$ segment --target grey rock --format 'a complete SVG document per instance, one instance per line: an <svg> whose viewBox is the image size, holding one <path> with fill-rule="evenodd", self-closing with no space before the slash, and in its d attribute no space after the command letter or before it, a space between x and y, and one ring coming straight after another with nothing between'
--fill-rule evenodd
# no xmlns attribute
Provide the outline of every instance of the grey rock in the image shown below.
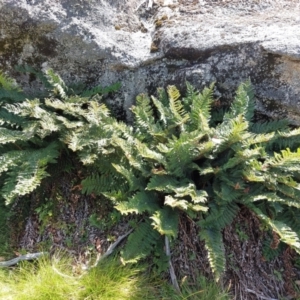
<svg viewBox="0 0 300 300"><path fill-rule="evenodd" d="M300 107L298 103L300 98L300 4L292 0L274 0L270 1L242 0L218 1L198 0L17 0L0 0L0 68L18 80L28 90L37 88L38 84L31 76L19 75L14 69L15 65L28 64L38 69L53 68L67 82L81 81L90 85L101 84L105 86L120 80L122 87L114 101L127 111L138 93L144 92L155 93L156 87L175 84L184 89L184 82L188 80L200 89L213 81L217 81L215 96L226 102L234 96L234 91L239 83L249 78L254 84L258 110L264 114L277 118L287 117L295 124L300 125Z"/></svg>

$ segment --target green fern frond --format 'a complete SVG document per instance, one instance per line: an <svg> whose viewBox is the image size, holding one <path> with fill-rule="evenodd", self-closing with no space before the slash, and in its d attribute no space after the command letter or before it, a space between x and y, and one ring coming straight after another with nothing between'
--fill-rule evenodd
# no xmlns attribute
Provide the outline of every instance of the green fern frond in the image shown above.
<svg viewBox="0 0 300 300"><path fill-rule="evenodd" d="M270 158L271 159L266 160L265 165L266 166L273 169L274 168L287 171L294 171L296 166L296 168L298 168L300 157L300 148L297 149L297 151L293 152L288 148L285 150L281 150L281 153L274 153L274 157Z"/></svg>
<svg viewBox="0 0 300 300"><path fill-rule="evenodd" d="M9 112L3 107L1 107L1 102L0 105L0 126L9 126L15 128L19 128L23 126L26 122L23 117L19 116Z"/></svg>
<svg viewBox="0 0 300 300"><path fill-rule="evenodd" d="M273 192L269 192L265 191L262 195L258 193L254 195L245 196L241 201L241 202L245 204L254 202L252 203L258 202L264 200L271 203L279 203L283 204L287 206L293 207L300 208L300 204L297 198L296 200L295 200L284 195L279 195Z"/></svg>
<svg viewBox="0 0 300 300"><path fill-rule="evenodd" d="M214 84L211 84L209 88L205 88L202 92L203 93L197 94L194 92L190 91L190 93L189 97L193 98L187 102L191 102L191 111L190 118L191 126L190 130L197 130L207 131L209 128L209 124L211 116L211 108L213 100L213 92Z"/></svg>
<svg viewBox="0 0 300 300"><path fill-rule="evenodd" d="M196 131L190 133L186 132L182 132L179 137L173 136L168 142L166 146L171 150L166 154L166 158L167 164L166 162L165 169L169 172L184 177L193 170L195 165L193 164L194 160L198 159L199 155L199 142L204 135Z"/></svg>
<svg viewBox="0 0 300 300"><path fill-rule="evenodd" d="M120 148L123 152L130 165L136 169L142 172L143 176L147 177L150 173L150 167L148 171L144 161L141 156L135 155L138 153L135 151L134 143L135 139L128 140L124 140L120 138L116 137L114 137L113 141L116 146Z"/></svg>
<svg viewBox="0 0 300 300"><path fill-rule="evenodd" d="M167 106L164 106L162 102L157 99L153 96L151 98L153 103L155 106L159 114L159 120L162 121L165 126L167 125L168 117L170 114L170 112Z"/></svg>
<svg viewBox="0 0 300 300"><path fill-rule="evenodd" d="M163 155L156 151L151 150L145 143L142 143L138 140L136 140L135 143L136 149L138 150L138 154L145 159L149 159L148 160L157 162L163 165L166 163Z"/></svg>
<svg viewBox="0 0 300 300"><path fill-rule="evenodd" d="M151 130L155 126L155 122L153 110L150 104L150 100L148 96L144 94L139 94L136 98L137 105L132 107L131 109L135 116L135 119L137 126L140 130L145 130L147 133L149 129Z"/></svg>
<svg viewBox="0 0 300 300"><path fill-rule="evenodd" d="M300 254L300 242L298 234L287 225L279 221L273 220L272 220L264 214L262 213L260 209L251 204L247 205L251 210L255 212L255 214L279 235L281 241L292 247L296 252Z"/></svg>
<svg viewBox="0 0 300 300"><path fill-rule="evenodd" d="M268 146L267 149L274 150L280 150L286 148L290 148L294 150L294 149L299 147L300 139L300 128L297 128L292 130L286 129L287 130L278 131L276 135L267 146Z"/></svg>
<svg viewBox="0 0 300 300"><path fill-rule="evenodd" d="M52 93L53 91L54 96L58 96L62 99L65 99L67 96L67 87L64 82L59 75L52 70L53 69L48 69L47 71L46 69L45 75L48 81L52 88Z"/></svg>
<svg viewBox="0 0 300 300"><path fill-rule="evenodd" d="M156 229L161 235L165 235L167 236L176 238L177 237L178 229L179 215L177 210L167 206L164 206L163 208L156 211L156 212L149 218L153 220L152 224L155 230Z"/></svg>
<svg viewBox="0 0 300 300"><path fill-rule="evenodd" d="M186 211L189 207L189 204L187 200L175 198L169 195L168 194L165 198L164 205L170 206L170 207L174 208L178 208L178 209Z"/></svg>
<svg viewBox="0 0 300 300"><path fill-rule="evenodd" d="M261 147L256 147L258 148L251 149L247 149L239 151L236 151L234 155L222 166L222 171L226 171L227 170L235 167L239 165L239 164L243 164L245 160L249 161L253 160L257 158L261 158L263 151L262 153L263 148Z"/></svg>
<svg viewBox="0 0 300 300"><path fill-rule="evenodd" d="M171 193L177 188L179 184L177 180L172 176L168 175L152 175L146 188L148 190L162 191L166 193Z"/></svg>
<svg viewBox="0 0 300 300"><path fill-rule="evenodd" d="M132 169L130 168L126 168L123 166L112 163L112 165L116 170L119 173L126 178L127 182L128 183L130 188L129 190L130 192L143 189L145 185L143 178L140 178L136 177Z"/></svg>
<svg viewBox="0 0 300 300"><path fill-rule="evenodd" d="M254 145L264 144L264 148L265 146L265 145L269 148L270 145L268 144L272 143L273 139L276 137L276 133L274 132L269 132L271 133L261 134L249 134L248 138L243 141L243 144L248 148Z"/></svg>
<svg viewBox="0 0 300 300"><path fill-rule="evenodd" d="M31 133L30 132L26 134L26 132L24 135L24 132L15 130L11 130L6 128L0 128L0 144L14 143L18 141L27 141L33 137L35 135Z"/></svg>
<svg viewBox="0 0 300 300"><path fill-rule="evenodd" d="M179 98L180 98L180 93L178 89L174 86L168 86L167 93L168 91L169 99L169 106L174 118L174 120L175 122L180 124L184 122L188 119L188 116Z"/></svg>
<svg viewBox="0 0 300 300"><path fill-rule="evenodd" d="M18 150L19 154L15 151L11 153L8 152L0 157L0 161L2 160L6 160L9 153L11 158L13 154L14 158L10 159L9 163L6 163L4 167L2 167L2 171L8 171L6 180L1 192L3 197L6 199L7 203L10 203L15 197L25 195L35 190L38 185L40 185L42 179L49 175L46 171L46 166L50 163L55 163L59 153L58 150L58 145L56 142L52 142L45 148L37 150L19 151Z"/></svg>
<svg viewBox="0 0 300 300"><path fill-rule="evenodd" d="M121 256L123 263L135 263L149 256L154 250L156 245L161 238L160 234L154 230L149 221L145 221L147 222L140 223L134 231L135 232L131 233L124 248L121 253Z"/></svg>
<svg viewBox="0 0 300 300"><path fill-rule="evenodd" d="M274 259L279 256L282 252L284 248L283 245L285 245L281 242L280 241L276 248L272 247L271 247L273 240L273 236L269 234L270 235L265 236L263 242L262 247L262 251L263 257L266 261L270 261Z"/></svg>
<svg viewBox="0 0 300 300"><path fill-rule="evenodd" d="M186 93L185 97L182 98L182 101L186 110L190 110L191 105L192 106L194 99L198 97L199 95L199 91L195 89L195 87L187 81L186 82Z"/></svg>
<svg viewBox="0 0 300 300"><path fill-rule="evenodd" d="M122 176L118 177L113 170L110 170L109 165L107 168L103 168L103 173L93 173L85 178L81 183L82 185L82 193L89 194L93 194L100 195L102 194L112 199L111 195L115 195L121 192L125 197L129 188L127 184ZM124 198L122 196L119 200Z"/></svg>
<svg viewBox="0 0 300 300"><path fill-rule="evenodd" d="M0 72L0 90L3 90L1 89L8 91L15 91L19 92L21 91L14 79L11 78L5 74L1 71Z"/></svg>
<svg viewBox="0 0 300 300"><path fill-rule="evenodd" d="M214 137L212 140L215 144L215 148L213 152L215 153L219 153L231 147L236 143L239 143L244 140L248 139L251 135L247 130L250 124L244 119L242 115L238 115L236 118L230 119L216 128Z"/></svg>
<svg viewBox="0 0 300 300"><path fill-rule="evenodd" d="M125 202L119 202L115 207L117 210L126 215L132 213L141 214L145 212L147 212L152 213L158 209L159 209L159 201L158 196L156 193L152 192L148 192L140 191L130 198Z"/></svg>
<svg viewBox="0 0 300 300"><path fill-rule="evenodd" d="M255 107L254 98L253 88L250 81L247 81L241 84L240 84L237 90L235 99L234 100L231 105L230 110L225 114L224 119L225 120L229 120L235 118L240 115L244 117L246 121L250 123L253 119Z"/></svg>
<svg viewBox="0 0 300 300"><path fill-rule="evenodd" d="M288 130L288 127L289 123L287 119L281 119L279 120L275 120L261 123L259 122L251 124L251 132L258 134L262 134L273 133L279 131L284 131Z"/></svg>
<svg viewBox="0 0 300 300"><path fill-rule="evenodd" d="M280 221L285 224L286 224L296 232L297 232L298 236L300 236L300 211L299 209L295 209L292 207L284 207L283 211L279 213L278 212L277 219Z"/></svg>
<svg viewBox="0 0 300 300"><path fill-rule="evenodd" d="M209 214L202 220L198 222L199 226L202 228L214 228L219 230L223 229L233 221L239 210L239 208L237 204L233 203L222 203L218 204L211 204L209 211Z"/></svg>
<svg viewBox="0 0 300 300"><path fill-rule="evenodd" d="M220 230L213 228L201 228L199 235L201 239L205 241L205 247L208 253L208 259L213 272L215 276L216 281L219 281L220 277L221 277L225 270L226 261L225 256L225 252L224 245L222 239L222 235L220 231Z"/></svg>

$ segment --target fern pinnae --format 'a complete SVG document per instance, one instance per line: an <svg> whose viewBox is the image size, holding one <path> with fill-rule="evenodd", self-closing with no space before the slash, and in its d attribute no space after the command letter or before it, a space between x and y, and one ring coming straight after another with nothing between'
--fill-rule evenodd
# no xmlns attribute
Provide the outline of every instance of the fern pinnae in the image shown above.
<svg viewBox="0 0 300 300"><path fill-rule="evenodd" d="M211 108L213 100L213 92L214 84L211 84L209 88L205 88L202 92L203 93L198 94L194 92L191 93L190 97L192 97L191 102L191 114L190 118L191 126L191 130L202 129L208 129L209 127L208 123L210 122L211 116Z"/></svg>
<svg viewBox="0 0 300 300"><path fill-rule="evenodd" d="M116 204L115 208L121 212L121 213L126 215L132 213L141 214L145 212L152 213L153 213L159 209L159 204L157 200L157 195L156 193L151 191L149 192L142 191L138 191L130 198L125 202L120 202Z"/></svg>
<svg viewBox="0 0 300 300"><path fill-rule="evenodd" d="M254 111L255 107L254 98L253 88L250 81L249 80L239 85L238 90L237 88L236 96L230 107L229 111L224 115L224 120L229 120L233 118L235 118L239 115L243 116L247 122L251 123L253 119L254 115Z"/></svg>
<svg viewBox="0 0 300 300"><path fill-rule="evenodd" d="M45 71L45 75L48 81L52 88L52 92L54 93L54 96L58 96L62 98L60 99L65 99L67 96L67 88L64 82L59 75L52 70L53 69L49 69Z"/></svg>
<svg viewBox="0 0 300 300"><path fill-rule="evenodd" d="M151 225L149 221L144 222L139 224L133 233L131 233L124 248L121 253L121 256L123 263L133 263L145 258L148 257L155 248L156 245L161 238L158 232L153 230Z"/></svg>
<svg viewBox="0 0 300 300"><path fill-rule="evenodd" d="M0 72L0 89L3 90L1 89L8 91L21 91L14 79L11 78L5 74L1 71Z"/></svg>
<svg viewBox="0 0 300 300"><path fill-rule="evenodd" d="M167 235L165 236L176 238L178 233L179 215L179 214L178 210L172 208L167 206L164 206L163 208L156 210L154 214L149 218L153 220L152 224L154 228L155 229L162 235Z"/></svg>
<svg viewBox="0 0 300 300"><path fill-rule="evenodd" d="M216 281L219 281L223 273L224 273L226 264L225 251L224 245L222 240L222 236L221 232L217 229L213 228L205 228L200 230L200 234L199 235L201 239L205 241L205 247L207 251L208 255L208 259L213 272L215 276Z"/></svg>
<svg viewBox="0 0 300 300"><path fill-rule="evenodd" d="M166 127L167 123L167 119L168 111L167 107L164 106L161 101L160 101L156 98L153 95L151 98L153 103L155 106L159 114L159 119Z"/></svg>
<svg viewBox="0 0 300 300"><path fill-rule="evenodd" d="M253 211L254 211L257 216L270 227L280 236L281 241L287 244L293 248L296 252L300 254L300 240L298 234L294 231L288 226L280 221L272 220L264 214L262 213L260 209L251 204L247 204L248 207Z"/></svg>
<svg viewBox="0 0 300 300"><path fill-rule="evenodd" d="M172 113L173 114L175 123L182 124L186 122L188 118L188 116L179 98L180 98L180 93L178 89L174 86L168 86L168 89L167 89L169 97L169 106Z"/></svg>
<svg viewBox="0 0 300 300"><path fill-rule="evenodd" d="M24 132L20 131L12 130L5 128L0 128L0 144L14 143L18 141L26 141L33 137L33 135L29 134L24 134Z"/></svg>

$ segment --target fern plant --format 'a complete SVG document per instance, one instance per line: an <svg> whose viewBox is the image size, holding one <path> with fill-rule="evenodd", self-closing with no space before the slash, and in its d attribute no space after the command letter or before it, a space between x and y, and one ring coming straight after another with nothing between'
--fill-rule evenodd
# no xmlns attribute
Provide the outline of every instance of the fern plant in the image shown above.
<svg viewBox="0 0 300 300"><path fill-rule="evenodd" d="M123 262L133 262L151 255L160 256L165 264L166 258L162 252L164 238L176 238L178 231L178 221L181 214L186 214L198 222L200 238L205 241L211 267L218 280L225 268L226 260L222 238L222 230L233 221L241 206L246 206L287 245L300 252L298 211L300 190L299 157L300 129L289 129L287 121L275 121L264 123L253 123L254 107L253 92L249 81L240 85L230 108L215 120L212 112L213 102L213 85L199 93L187 82L187 95L182 98L176 86L169 86L166 91L159 88L157 97L142 94L137 97L136 105L132 107L134 122L130 125L117 120L100 100L99 91L106 91L99 87L77 96L75 90L68 88L58 76L50 70L39 79L46 84L45 95L38 98L28 97L9 79L0 73L0 174L1 196L9 202L34 190L47 175L47 165L60 159L61 154L68 151L77 157L86 167L89 173L82 183L82 192L104 195L113 201L115 208L123 214L138 214L144 220L130 236L122 254Z"/></svg>
<svg viewBox="0 0 300 300"><path fill-rule="evenodd" d="M162 236L176 238L178 231L178 220L180 213L185 213L196 219L200 228L199 237L205 241L211 266L218 280L224 270L226 262L222 237L222 230L233 221L241 206L246 206L251 210L288 245L300 252L299 232L297 220L293 221L287 216L295 209L299 208L299 165L300 151L299 146L300 129L290 129L286 121L274 121L266 123L253 123L254 107L253 92L249 81L240 85L231 106L224 114L223 118L217 122L212 118L213 94L213 85L200 93L187 83L187 94L183 99L175 86L169 86L166 93L162 88L158 90L158 98L140 94L137 98L136 105L132 107L135 122L131 126L111 121L108 126L110 133L109 145L98 139L98 143L105 146L100 159L93 160L95 171L83 181L83 191L103 194L113 200L116 208L123 214L138 214L145 217L147 230L135 230L123 252L123 260L135 261L154 251L161 239L153 237L149 230L156 230ZM104 174L109 169L109 174L112 185L106 182ZM107 162L111 162L111 166L106 168ZM97 173L97 165L101 169Z"/></svg>
<svg viewBox="0 0 300 300"><path fill-rule="evenodd" d="M12 79L0 72L0 180L1 196L5 199L7 204L13 201L16 197L28 194L35 190L44 178L48 176L47 169L48 164L55 163L62 158L64 153L68 152L65 139L72 132L76 132L77 128L85 129L85 125L93 126L91 110L101 110L102 106L98 104L99 95L119 89L117 84L104 89L100 86L90 89L81 89L80 96L75 94L74 89L68 88L60 77L50 69L44 73L38 72L30 67L26 66L18 70L33 73L44 85L44 92L36 97L28 95L21 90Z"/></svg>

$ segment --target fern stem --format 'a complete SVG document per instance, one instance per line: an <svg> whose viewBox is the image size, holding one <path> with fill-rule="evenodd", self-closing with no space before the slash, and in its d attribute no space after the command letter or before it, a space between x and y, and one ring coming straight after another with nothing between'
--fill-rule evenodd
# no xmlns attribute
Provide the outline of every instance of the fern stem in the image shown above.
<svg viewBox="0 0 300 300"><path fill-rule="evenodd" d="M168 256L169 260L169 270L172 284L177 291L179 294L180 292L180 290L177 279L171 260L170 247L169 240L167 235L165 235L165 247L166 255Z"/></svg>
<svg viewBox="0 0 300 300"><path fill-rule="evenodd" d="M16 143L13 145L19 150L24 150Z"/></svg>

